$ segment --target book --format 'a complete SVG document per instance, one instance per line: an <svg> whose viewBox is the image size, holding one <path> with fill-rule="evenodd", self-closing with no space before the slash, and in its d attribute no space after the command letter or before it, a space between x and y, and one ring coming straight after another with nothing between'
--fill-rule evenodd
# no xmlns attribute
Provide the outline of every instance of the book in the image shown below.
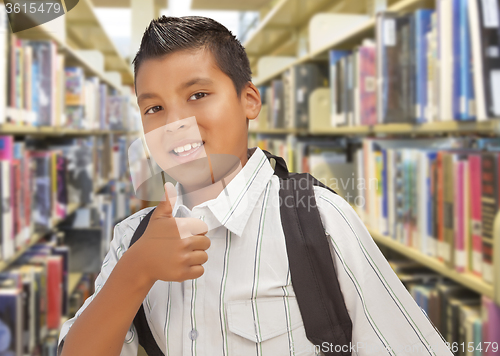
<svg viewBox="0 0 500 356"><path fill-rule="evenodd" d="M289 94L282 99L285 101L284 108L288 109L283 120L287 128L307 128L309 122L308 115L309 111L308 102L309 96L313 90L319 87L327 87L329 75L328 70L328 65L312 63L305 63L292 66L286 74L286 78L283 83L283 92ZM268 105L273 106L274 102L267 100Z"/></svg>
<svg viewBox="0 0 500 356"><path fill-rule="evenodd" d="M477 276L482 277L482 227L481 204L482 187L481 180L481 154L471 154L469 157L469 173L470 179L469 183L470 189L470 214L471 240L471 254L470 261L471 271Z"/></svg>
<svg viewBox="0 0 500 356"><path fill-rule="evenodd" d="M83 106L85 103L85 79L84 72L82 67L65 67L65 104L68 106Z"/></svg>
<svg viewBox="0 0 500 356"><path fill-rule="evenodd" d="M33 173L35 188L33 203L33 215L34 230L37 231L42 232L52 228L52 214L53 208L52 185L51 154L49 151L32 151L31 154L34 164L34 171Z"/></svg>
<svg viewBox="0 0 500 356"><path fill-rule="evenodd" d="M337 95L338 97L337 89L338 91L337 81L339 80L338 75L339 77L337 62L342 58L350 54L350 51L338 50L329 50L329 62L330 66L329 71L330 76L329 78L331 101L331 113L330 111L331 119L331 126L333 127L337 126L339 121L342 123L342 120L339 120L337 109Z"/></svg>
<svg viewBox="0 0 500 356"><path fill-rule="evenodd" d="M19 356L23 355L22 334L22 303L21 296L22 290L15 287L7 288L0 287L0 329L2 337L2 341L0 345L1 352L11 355Z"/></svg>
<svg viewBox="0 0 500 356"><path fill-rule="evenodd" d="M271 82L271 86L270 90L272 94L272 105L270 106L271 110L269 117L270 121L270 128L284 128L284 110L283 105L284 99L283 94L284 96L283 89L283 81L279 79L276 79Z"/></svg>
<svg viewBox="0 0 500 356"><path fill-rule="evenodd" d="M358 70L359 74L359 94L358 96L360 108L360 125L375 125L377 122L377 115L376 78L376 50L374 44L366 44L358 48L359 58Z"/></svg>
<svg viewBox="0 0 500 356"><path fill-rule="evenodd" d="M470 32L470 36L472 48L474 88L476 107L476 116L478 121L483 121L500 115L500 61L498 53L500 53L500 34L498 33L499 23L498 16L499 10L497 1L484 2L480 0L468 0Z"/></svg>
<svg viewBox="0 0 500 356"><path fill-rule="evenodd" d="M485 281L489 283L493 283L493 266L492 262L493 248L493 226L494 220L499 208L499 193L498 184L499 176L498 172L499 168L499 153L486 152L482 155L481 166L481 188L482 192L481 199L482 237L482 276Z"/></svg>
<svg viewBox="0 0 500 356"><path fill-rule="evenodd" d="M409 87L410 76L409 65L409 60L410 56L409 51L410 15L398 16L397 14L388 12L382 12L377 15L376 21L377 65L377 77L378 81L377 96L377 117L379 123L385 123L408 122L412 121L411 116L409 102L410 98Z"/></svg>
<svg viewBox="0 0 500 356"><path fill-rule="evenodd" d="M38 90L39 103L38 108L38 120L37 124L40 126L52 126L55 117L56 97L56 78L55 80L56 47L55 43L48 41L30 41L30 46L33 46L33 62L38 68L38 86L32 90Z"/></svg>
<svg viewBox="0 0 500 356"><path fill-rule="evenodd" d="M497 354L500 343L500 333L498 332L500 329L500 307L494 303L491 299L484 295L481 297L482 311L482 316L483 326L482 330L483 334L482 345L483 350L483 355L488 356L493 356Z"/></svg>
<svg viewBox="0 0 500 356"><path fill-rule="evenodd" d="M12 180L12 172L11 165L13 153L13 136L0 136L0 162L1 178L0 182L1 188L0 192L1 206L1 229L2 259L6 260L13 256L15 252L15 243L13 229L13 211Z"/></svg>
<svg viewBox="0 0 500 356"><path fill-rule="evenodd" d="M428 90L427 78L428 74L428 64L427 47L429 46L428 42L427 35L431 30L431 18L434 11L429 9L419 9L413 13L414 24L413 28L414 44L414 62L415 94L414 98L416 123L421 123L429 121L426 116L426 111L428 96L427 90Z"/></svg>
<svg viewBox="0 0 500 356"><path fill-rule="evenodd" d="M439 68L439 82L443 85L440 85L438 94L439 100L439 117L441 121L449 121L453 120L453 89L455 84L453 74L453 43L452 39L453 33L453 0L438 0L437 3L438 25L438 46Z"/></svg>
<svg viewBox="0 0 500 356"><path fill-rule="evenodd" d="M0 4L0 124L4 123L7 115L5 109L7 105L6 98L7 100L7 81L8 75L7 71L8 43L8 27L9 27L7 15L4 4Z"/></svg>

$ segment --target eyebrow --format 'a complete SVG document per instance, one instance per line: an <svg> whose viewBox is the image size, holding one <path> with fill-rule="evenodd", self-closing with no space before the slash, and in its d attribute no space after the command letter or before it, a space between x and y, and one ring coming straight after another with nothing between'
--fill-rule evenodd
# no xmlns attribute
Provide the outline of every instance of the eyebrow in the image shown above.
<svg viewBox="0 0 500 356"><path fill-rule="evenodd" d="M195 77L181 84L180 83L179 89L185 89L193 85L198 84L213 84L213 80L209 78L197 77ZM137 102L139 103L143 100L147 99L156 98L158 97L158 95L153 93L143 93L138 97Z"/></svg>
<svg viewBox="0 0 500 356"><path fill-rule="evenodd" d="M137 98L137 102L138 104L143 100L147 99L156 98L159 96L153 93L143 93Z"/></svg>
<svg viewBox="0 0 500 356"><path fill-rule="evenodd" d="M178 87L181 89L185 89L193 85L198 84L213 84L213 82L210 78L196 77L194 78L189 80L183 83Z"/></svg>

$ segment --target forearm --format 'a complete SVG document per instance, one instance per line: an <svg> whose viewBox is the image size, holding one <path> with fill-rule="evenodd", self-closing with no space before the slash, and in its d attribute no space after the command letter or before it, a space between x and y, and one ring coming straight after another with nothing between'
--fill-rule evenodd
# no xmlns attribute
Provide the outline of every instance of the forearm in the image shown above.
<svg viewBox="0 0 500 356"><path fill-rule="evenodd" d="M61 356L86 356L90 355L101 356L118 356L121 352L126 334L142 302L154 283L141 276L140 271L134 264L134 257L127 251L118 262L101 290L95 295L93 300L76 320L66 336Z"/></svg>

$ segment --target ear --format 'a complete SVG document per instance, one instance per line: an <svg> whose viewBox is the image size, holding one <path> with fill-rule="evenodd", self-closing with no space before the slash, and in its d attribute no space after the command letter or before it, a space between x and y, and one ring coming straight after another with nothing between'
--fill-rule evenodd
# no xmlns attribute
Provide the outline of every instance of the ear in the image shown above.
<svg viewBox="0 0 500 356"><path fill-rule="evenodd" d="M258 115L261 109L261 98L260 93L256 86L252 82L248 82L248 83L242 91L242 98L247 119L251 120L255 119Z"/></svg>

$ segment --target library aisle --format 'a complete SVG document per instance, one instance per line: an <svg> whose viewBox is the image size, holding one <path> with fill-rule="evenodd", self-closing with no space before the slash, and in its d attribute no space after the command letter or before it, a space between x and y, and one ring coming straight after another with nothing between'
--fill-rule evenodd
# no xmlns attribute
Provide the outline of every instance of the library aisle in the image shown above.
<svg viewBox="0 0 500 356"><path fill-rule="evenodd" d="M208 16L224 24L243 44L251 64L252 80L261 93L262 111L249 125L249 147L257 146L284 158L290 171L308 172L342 196L354 208L405 287L448 343L454 355L492 356L500 353L500 0L243 0L90 0L64 1L64 15L41 24L6 0L0 8L0 356L56 356L60 328L94 292L94 285L118 222L151 204L135 195L129 165L128 150L133 141L145 139L134 89L134 76L131 64L147 24L156 16Z"/></svg>

